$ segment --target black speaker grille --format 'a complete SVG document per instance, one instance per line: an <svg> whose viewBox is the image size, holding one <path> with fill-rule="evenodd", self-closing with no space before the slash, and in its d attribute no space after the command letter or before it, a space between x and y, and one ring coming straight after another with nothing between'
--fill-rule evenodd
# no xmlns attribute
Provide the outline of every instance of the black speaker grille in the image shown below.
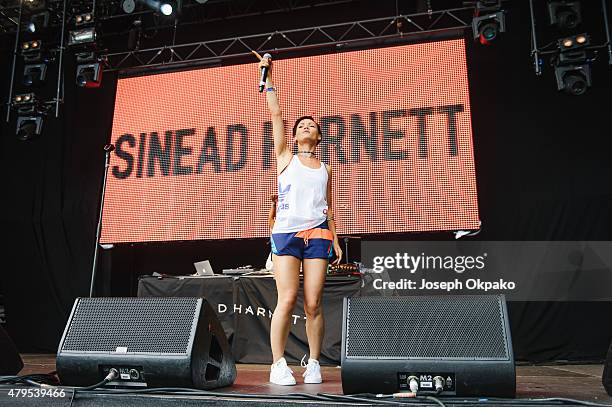
<svg viewBox="0 0 612 407"><path fill-rule="evenodd" d="M127 348L127 353L162 353L187 354L189 341L194 325L198 302L198 298L152 298L83 298L78 300L73 316L60 351L99 352L116 352L118 347Z"/></svg>
<svg viewBox="0 0 612 407"><path fill-rule="evenodd" d="M505 333L501 297L493 296L475 296L455 297L357 297L348 299L348 309L346 339L346 358L414 358L488 360L508 359L509 355L508 346Z"/></svg>

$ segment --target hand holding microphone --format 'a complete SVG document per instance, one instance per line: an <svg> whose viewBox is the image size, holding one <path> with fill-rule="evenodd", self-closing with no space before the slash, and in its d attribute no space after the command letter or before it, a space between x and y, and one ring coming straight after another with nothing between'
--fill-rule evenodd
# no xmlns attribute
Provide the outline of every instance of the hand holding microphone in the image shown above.
<svg viewBox="0 0 612 407"><path fill-rule="evenodd" d="M266 81L271 77L271 64L272 64L271 60L272 56L268 53L266 53L262 56L255 51L251 52L256 55L260 59L259 68L261 71L261 78L259 84L259 92L263 92L266 85Z"/></svg>

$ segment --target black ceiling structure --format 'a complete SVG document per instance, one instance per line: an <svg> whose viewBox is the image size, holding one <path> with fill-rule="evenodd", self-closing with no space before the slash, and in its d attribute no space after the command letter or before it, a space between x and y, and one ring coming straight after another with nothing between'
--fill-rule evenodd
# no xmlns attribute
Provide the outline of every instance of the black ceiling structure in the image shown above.
<svg viewBox="0 0 612 407"><path fill-rule="evenodd" d="M76 28L76 16L92 12L96 36L92 49L106 71L138 72L151 72L156 68L166 69L225 63L235 63L251 56L250 50L274 50L277 55L293 51L303 53L313 49L329 52L417 40L430 40L447 35L459 35L470 26L474 11L473 6L432 9L431 2L404 3L388 1L373 9L368 1L349 0L271 1L246 0L230 1L218 0L185 2L177 14L168 18L139 3L133 12L127 14L119 1L20 0L0 0L1 29L6 37L14 37L14 47L10 86L6 103L6 122L10 121L12 99L15 94L14 84L21 44L25 41L42 41L50 62L59 65L54 94L44 97L40 107L43 114L53 111L57 119L64 99L66 55L78 51L71 48L68 33ZM49 15L44 26L34 31L27 29L35 16L43 11ZM352 15L340 11L352 8ZM313 10L319 15L316 20L312 19ZM446 1L447 5L456 5L456 1Z"/></svg>
<svg viewBox="0 0 612 407"><path fill-rule="evenodd" d="M223 20L300 11L306 9L340 5L355 2L355 0L249 0L209 0L205 1L187 0L183 2L179 25L206 23ZM93 11L98 21L105 22L116 21L120 24L129 25L132 20L155 14L156 11L146 7L143 3L136 1L136 9L130 13L126 13L122 6L123 0L100 0L96 1L76 0L68 2L70 15ZM14 33L18 24L19 10L22 2L18 0L1 0L0 5L0 33ZM39 0L39 3L44 1L44 8L51 12L49 27L59 27L62 23L63 0ZM24 8L29 9L27 3Z"/></svg>

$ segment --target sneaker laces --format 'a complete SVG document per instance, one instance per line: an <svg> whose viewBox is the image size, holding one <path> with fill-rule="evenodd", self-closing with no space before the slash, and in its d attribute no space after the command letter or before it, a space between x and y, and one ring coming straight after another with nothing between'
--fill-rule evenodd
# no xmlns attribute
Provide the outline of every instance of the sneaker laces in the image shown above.
<svg viewBox="0 0 612 407"><path fill-rule="evenodd" d="M315 364L316 363L305 363L304 360L305 359L307 355L305 354L302 358L300 363L301 367L306 368L305 372L301 375L304 377L305 377L315 369L316 369Z"/></svg>

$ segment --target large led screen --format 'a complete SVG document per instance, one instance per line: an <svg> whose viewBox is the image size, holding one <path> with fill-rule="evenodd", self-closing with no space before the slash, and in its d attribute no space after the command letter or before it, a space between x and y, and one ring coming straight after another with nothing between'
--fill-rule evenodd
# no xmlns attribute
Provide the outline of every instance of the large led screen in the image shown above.
<svg viewBox="0 0 612 407"><path fill-rule="evenodd" d="M370 234L470 229L479 228L468 83L464 40L451 40L289 59L278 59L273 62L273 74L286 126L287 140L292 146L291 129L296 118L310 113L320 123L323 137L316 156L332 166L333 204L338 234ZM116 147L111 157L103 214L102 243L265 237L270 234L267 221L271 193L276 193L276 162L274 157L270 119L264 94L257 91L259 73L255 57L253 63L127 78L118 81L111 141Z"/></svg>

